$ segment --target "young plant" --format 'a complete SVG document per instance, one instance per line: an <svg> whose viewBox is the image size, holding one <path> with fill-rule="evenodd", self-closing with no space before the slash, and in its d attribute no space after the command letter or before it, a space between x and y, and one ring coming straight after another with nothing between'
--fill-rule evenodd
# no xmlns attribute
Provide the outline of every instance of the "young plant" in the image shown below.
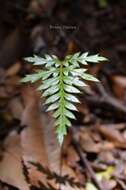
<svg viewBox="0 0 126 190"><path fill-rule="evenodd" d="M36 89L42 92L42 96L47 98L46 99L45 104L49 105L47 111L53 111L53 116L55 119L55 123L57 136L60 144L62 144L64 137L67 133L67 127L71 127L71 123L70 119L75 119L75 116L73 112L78 110L74 104L79 102L78 98L74 95L80 93L80 88L88 85L84 82L86 80L98 82L98 79L91 75L86 73L87 69L81 67L81 65L87 65L89 61L90 62L96 63L98 62L107 60L107 59L97 54L95 55L88 55L88 53L82 53L78 52L73 55L67 55L64 60L59 60L57 56L53 55L45 55L45 57L44 58L36 56L25 58L26 61L31 62L35 65L40 66L44 66L44 69L40 69L40 70L33 74L26 75L21 81L22 82L29 82L33 83L39 80L43 81L42 82L42 84Z"/></svg>

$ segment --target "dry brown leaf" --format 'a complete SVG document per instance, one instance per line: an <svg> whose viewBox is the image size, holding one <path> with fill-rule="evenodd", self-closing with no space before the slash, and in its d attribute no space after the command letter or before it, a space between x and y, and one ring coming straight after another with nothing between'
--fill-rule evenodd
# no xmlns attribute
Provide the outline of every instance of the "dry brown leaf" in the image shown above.
<svg viewBox="0 0 126 190"><path fill-rule="evenodd" d="M101 151L103 151L110 150L110 151L114 149L115 147L115 143L106 141L102 141Z"/></svg>
<svg viewBox="0 0 126 190"><path fill-rule="evenodd" d="M8 105L8 108L11 113L14 119L15 118L20 120L24 109L20 99L18 98L15 98L11 99Z"/></svg>
<svg viewBox="0 0 126 190"><path fill-rule="evenodd" d="M113 127L118 130L122 130L126 128L126 124L124 123L119 123L115 124L109 124L106 126L110 127L108 126Z"/></svg>
<svg viewBox="0 0 126 190"><path fill-rule="evenodd" d="M16 89L18 82L19 84L20 78L20 77L15 75L6 79L6 86L7 84L6 90L9 91L8 87L10 86L10 88L14 88ZM14 90L15 89L13 89L13 90Z"/></svg>
<svg viewBox="0 0 126 190"><path fill-rule="evenodd" d="M92 131L85 128L82 128L80 131L80 143L84 151L88 152L92 152L97 153L100 151L102 145L100 144L102 143L97 143L93 141L92 135Z"/></svg>
<svg viewBox="0 0 126 190"><path fill-rule="evenodd" d="M25 180L25 176L23 174L21 159L23 159L23 161L28 170L30 182L30 184L34 185L38 185L39 180L47 186L47 176L38 171L37 171L36 167L29 163L30 160L36 163L40 163L44 167L48 167L52 171L59 173L60 169L60 148L55 135L54 130L52 126L52 122L49 118L44 115L42 118L40 111L40 106L39 98L34 89L29 87L25 87L22 91L24 102L25 107L24 112L23 110L16 108L17 99L12 100L10 107L14 109L10 110L19 116L16 117L20 117L22 114L22 125L26 128L21 132L20 136L16 134L17 135L11 135L11 138L5 142L5 147L8 147L4 155L4 158L0 164L0 179L5 182L9 184L17 187L23 190L28 190L28 186ZM54 184L54 181L49 182L57 189L59 185ZM23 111L23 114L21 113Z"/></svg>
<svg viewBox="0 0 126 190"><path fill-rule="evenodd" d="M65 161L63 162L62 163L62 167L61 174L62 176L66 175L70 175L68 176L73 177L78 183L79 179L78 176L76 174L73 169L71 169L68 165L68 163L67 165ZM73 186L75 187L72 187L68 184L64 184L66 185L61 185L60 188L62 190L84 190L84 188L80 188Z"/></svg>
<svg viewBox="0 0 126 190"><path fill-rule="evenodd" d="M103 179L102 182L102 184L105 190L112 190L116 187L117 183L115 180L109 180Z"/></svg>
<svg viewBox="0 0 126 190"><path fill-rule="evenodd" d="M0 180L1 180L6 183L16 187L22 190L29 190L28 184L26 183L25 178L23 174L22 166L21 161L21 154L20 140L20 136L16 134L18 133L12 132L7 138L5 141L4 145L6 149L3 155L3 158L1 162L0 163Z"/></svg>
<svg viewBox="0 0 126 190"><path fill-rule="evenodd" d="M102 145L101 143L94 143L93 141L87 140L89 141L81 141L81 144L84 151L89 152L96 153L100 152Z"/></svg>
<svg viewBox="0 0 126 190"><path fill-rule="evenodd" d="M57 172L55 173L60 174L61 155L61 148L58 142L55 131L54 122L52 118L48 115L43 113L41 116L41 118L43 122L46 127L44 129L44 133L45 145L48 157L48 161L51 172L52 171Z"/></svg>
<svg viewBox="0 0 126 190"><path fill-rule="evenodd" d="M67 161L69 166L74 167L78 164L77 163L80 159L77 153L73 147L71 145L68 150L67 148Z"/></svg>
<svg viewBox="0 0 126 190"><path fill-rule="evenodd" d="M38 162L44 167L48 167L51 171L60 171L60 155L59 146L57 146L57 141L53 131L48 127L53 125L49 125L49 119L45 120L44 121L45 115L43 118L40 113L39 101L40 101L34 89L29 87L28 89L27 87L23 89L23 96L25 104L26 105L25 110L22 116L22 125L26 126L25 130L22 132L21 136L21 140L23 156L24 161L26 165L26 166L30 167L29 171L31 180L31 183L36 184L37 184L38 180L39 180L46 184L47 180L46 182L45 176L36 171L34 166L32 166L28 163L29 161ZM58 156L58 161L57 159Z"/></svg>
<svg viewBox="0 0 126 190"><path fill-rule="evenodd" d="M40 116L38 104L38 97L36 97L36 93L35 93L34 89L30 88L24 88L22 92L23 94L24 101L26 106L22 116L22 125L26 127L22 133L21 136L21 142L23 158L25 165L29 168L29 175L31 179L31 183L32 183L32 181L35 186L36 184L41 177L41 175L40 173L36 171L35 167L33 167L30 163L29 165L29 161L37 162L43 165L43 167L47 167L48 166L48 162L47 153L45 148L44 139L42 128L44 127L41 121ZM45 177L44 179L43 183L45 181Z"/></svg>
<svg viewBox="0 0 126 190"><path fill-rule="evenodd" d="M113 152L109 149L108 149L101 151L99 154L99 155L98 159L103 162L108 163L114 163L116 159L114 157Z"/></svg>
<svg viewBox="0 0 126 190"><path fill-rule="evenodd" d="M108 127L104 125L101 125L97 127L97 130L109 140L113 142L126 143L125 140L122 135L119 131L120 130L118 130L113 127Z"/></svg>
<svg viewBox="0 0 126 190"><path fill-rule="evenodd" d="M21 64L22 63L18 62L17 63L13 65L10 67L9 68L8 70L7 68L6 75L8 77L10 77L17 74L21 68Z"/></svg>
<svg viewBox="0 0 126 190"><path fill-rule="evenodd" d="M126 77L125 76L115 75L117 76L112 76L113 85L112 86L114 92L117 97L121 99L125 96L124 95L126 88Z"/></svg>
<svg viewBox="0 0 126 190"><path fill-rule="evenodd" d="M1 86L0 89L0 98L8 98L9 97L6 91L5 87Z"/></svg>

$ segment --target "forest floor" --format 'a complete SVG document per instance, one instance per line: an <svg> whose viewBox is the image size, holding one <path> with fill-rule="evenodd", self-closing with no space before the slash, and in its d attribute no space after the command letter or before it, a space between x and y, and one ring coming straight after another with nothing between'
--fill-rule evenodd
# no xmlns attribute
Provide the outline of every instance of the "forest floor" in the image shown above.
<svg viewBox="0 0 126 190"><path fill-rule="evenodd" d="M55 190L126 190L126 18L126 1L118 1L106 0L106 4L100 5L101 1L95 0L83 1L85 0L72 1L62 0L58 2L53 0L37 1L22 1L14 0L14 2L6 1L1 4L0 23L1 28L0 31L0 190L10 190L17 189L26 190L30 189ZM108 57L109 61L101 64L89 64L89 73L97 76L101 82L99 83L90 83L89 87L84 89L83 93L79 97L82 103L78 105L79 112L75 113L77 118L65 139L62 149L57 142L53 125L53 120L50 113L45 113L46 107L42 105L43 99L40 102L40 94L38 94L33 86L29 85L21 85L19 81L25 74L33 72L35 68L22 59L34 53L42 56L46 53L55 54L62 58L67 54L77 52L77 51L95 53Z"/></svg>

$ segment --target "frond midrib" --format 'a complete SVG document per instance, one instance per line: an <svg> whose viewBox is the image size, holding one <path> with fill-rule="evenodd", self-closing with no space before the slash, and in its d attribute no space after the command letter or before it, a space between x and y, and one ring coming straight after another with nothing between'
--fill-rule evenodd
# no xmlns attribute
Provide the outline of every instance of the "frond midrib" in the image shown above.
<svg viewBox="0 0 126 190"><path fill-rule="evenodd" d="M61 120L60 126L62 131L64 130L61 128L64 128L64 118L65 114L64 116L65 103L65 99L64 95L65 97L64 84L64 68L63 61L60 61L61 65L60 66L60 98L59 103L60 103L59 107L60 111L60 116L59 116Z"/></svg>

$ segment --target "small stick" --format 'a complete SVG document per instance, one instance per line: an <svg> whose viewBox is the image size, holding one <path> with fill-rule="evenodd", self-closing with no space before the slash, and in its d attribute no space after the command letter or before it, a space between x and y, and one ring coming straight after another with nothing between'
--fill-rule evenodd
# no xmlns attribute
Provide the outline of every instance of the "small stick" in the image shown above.
<svg viewBox="0 0 126 190"><path fill-rule="evenodd" d="M118 100L118 99L107 93L105 89L101 83L98 83L96 84L98 89L101 94L102 97L101 98L102 101L109 104L118 109L121 111L124 111L122 112L126 113L126 106L123 105L121 101Z"/></svg>

